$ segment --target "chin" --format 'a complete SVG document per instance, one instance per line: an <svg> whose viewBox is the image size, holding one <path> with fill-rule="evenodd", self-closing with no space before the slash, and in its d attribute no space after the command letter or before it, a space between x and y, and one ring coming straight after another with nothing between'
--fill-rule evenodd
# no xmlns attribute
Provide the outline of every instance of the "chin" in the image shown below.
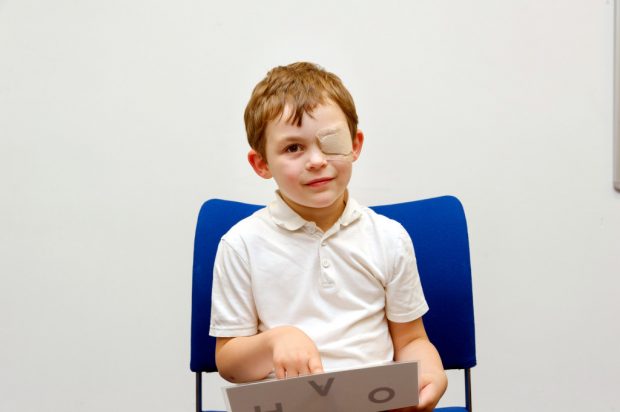
<svg viewBox="0 0 620 412"><path fill-rule="evenodd" d="M306 195L296 196L294 195L292 196L286 193L283 193L285 197L297 205L307 208L316 209L320 209L327 208L332 206L340 199L341 199L344 192L339 194L332 192L327 191L322 193L316 193L310 196Z"/></svg>
<svg viewBox="0 0 620 412"><path fill-rule="evenodd" d="M335 197L330 196L328 199L321 200L317 200L313 202L308 202L314 204L311 206L307 206L309 207L318 208L316 209L327 208L333 206L340 198L341 200L341 196Z"/></svg>

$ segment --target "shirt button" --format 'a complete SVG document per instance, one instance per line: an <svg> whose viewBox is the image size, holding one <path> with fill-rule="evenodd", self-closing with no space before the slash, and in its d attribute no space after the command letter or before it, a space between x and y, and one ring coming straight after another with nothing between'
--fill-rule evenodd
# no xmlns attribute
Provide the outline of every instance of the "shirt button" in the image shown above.
<svg viewBox="0 0 620 412"><path fill-rule="evenodd" d="M323 247L327 245L327 244L324 240L322 243L321 241L321 246L323 246Z"/></svg>
<svg viewBox="0 0 620 412"><path fill-rule="evenodd" d="M325 260L322 261L322 266L325 268L329 267L330 265L329 261L325 259Z"/></svg>

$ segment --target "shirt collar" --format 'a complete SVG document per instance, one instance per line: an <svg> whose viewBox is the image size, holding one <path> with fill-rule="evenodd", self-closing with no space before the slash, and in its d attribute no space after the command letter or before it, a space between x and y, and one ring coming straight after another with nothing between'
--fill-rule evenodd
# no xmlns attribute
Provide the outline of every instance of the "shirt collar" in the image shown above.
<svg viewBox="0 0 620 412"><path fill-rule="evenodd" d="M308 222L296 213L282 198L278 190L276 193L276 198L267 207L270 213L271 217L275 224L289 231L295 231L307 225L314 226L314 222ZM347 203L342 214L334 226L337 225L348 226L356 220L362 215L362 207L352 198L348 196Z"/></svg>

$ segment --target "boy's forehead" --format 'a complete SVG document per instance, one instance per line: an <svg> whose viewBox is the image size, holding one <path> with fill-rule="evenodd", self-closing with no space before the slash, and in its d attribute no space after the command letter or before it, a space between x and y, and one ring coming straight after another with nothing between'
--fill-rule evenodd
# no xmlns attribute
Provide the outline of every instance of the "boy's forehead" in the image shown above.
<svg viewBox="0 0 620 412"><path fill-rule="evenodd" d="M285 104L281 113L272 120L268 122L267 128L278 126L278 128L288 128L295 129L302 128L309 121L320 128L327 128L338 129L342 127L348 130L348 126L344 113L337 104L328 99L325 103L319 104L310 111L302 113L301 125L298 125L294 118L295 110L294 106L289 103Z"/></svg>

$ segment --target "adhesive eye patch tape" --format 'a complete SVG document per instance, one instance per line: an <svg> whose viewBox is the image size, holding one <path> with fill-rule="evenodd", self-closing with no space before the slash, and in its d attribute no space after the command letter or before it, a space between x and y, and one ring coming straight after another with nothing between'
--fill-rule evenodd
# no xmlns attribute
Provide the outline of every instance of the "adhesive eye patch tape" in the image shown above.
<svg viewBox="0 0 620 412"><path fill-rule="evenodd" d="M318 144L322 152L327 156L328 160L342 160L350 158L352 154L352 141L348 129L345 125L339 125L337 126L319 130L317 133Z"/></svg>

